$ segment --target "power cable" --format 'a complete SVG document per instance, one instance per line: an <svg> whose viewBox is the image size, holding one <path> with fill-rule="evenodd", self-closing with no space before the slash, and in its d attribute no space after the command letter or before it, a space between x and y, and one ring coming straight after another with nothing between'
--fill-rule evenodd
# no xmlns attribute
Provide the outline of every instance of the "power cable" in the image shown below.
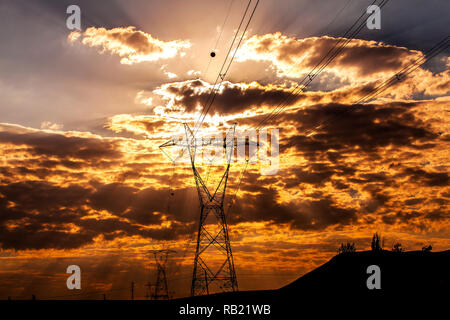
<svg viewBox="0 0 450 320"><path fill-rule="evenodd" d="M236 47L230 61L228 63L228 58L234 46L234 44L237 38L250 6L252 0L249 0L248 4L242 17L238 28L233 39L218 75L215 81L211 91L204 109L201 113L194 126L193 135L193 139L200 128L206 116L214 102L216 96L218 92L221 88L223 82L226 76L243 39L254 14L259 3L259 0L257 0L256 5L254 6L244 30Z"/></svg>

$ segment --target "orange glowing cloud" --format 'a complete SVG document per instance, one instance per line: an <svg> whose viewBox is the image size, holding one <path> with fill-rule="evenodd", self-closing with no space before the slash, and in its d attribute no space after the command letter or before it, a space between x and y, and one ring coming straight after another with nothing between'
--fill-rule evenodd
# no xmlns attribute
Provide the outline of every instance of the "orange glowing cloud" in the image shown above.
<svg viewBox="0 0 450 320"><path fill-rule="evenodd" d="M321 61L322 57L335 46L339 46L348 39L325 36L300 39L289 37L278 32L274 33L253 36L246 41L239 52L237 61L245 61L249 60L260 61L269 61L276 69L279 76L299 77L304 76ZM360 80L374 80L388 72L394 72L414 60L422 56L421 52L378 42L359 39L352 39L328 67L326 71L334 74L342 79L351 78L352 82Z"/></svg>
<svg viewBox="0 0 450 320"><path fill-rule="evenodd" d="M121 57L120 63L129 65L147 61L155 61L163 59L173 58L183 50L190 47L189 41L176 40L167 42L154 38L149 34L139 30L132 26L124 28L122 27L110 29L91 27L87 28L85 32L73 32L68 35L68 41L72 43L80 39L81 43L90 47L100 47L100 53L108 52L117 55Z"/></svg>

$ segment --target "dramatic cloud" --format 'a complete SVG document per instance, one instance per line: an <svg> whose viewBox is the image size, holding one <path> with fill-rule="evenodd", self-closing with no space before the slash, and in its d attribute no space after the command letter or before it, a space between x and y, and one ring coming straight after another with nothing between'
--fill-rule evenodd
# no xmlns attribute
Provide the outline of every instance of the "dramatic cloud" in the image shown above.
<svg viewBox="0 0 450 320"><path fill-rule="evenodd" d="M50 248L61 249L77 248L94 242L99 236L105 239L112 240L119 237L136 236L146 238L172 240L187 233L192 233L194 229L192 224L193 212L183 217L178 216L180 207L176 204L174 214L167 212L166 205L158 200L167 195L168 190L145 189L140 191L120 184L111 184L107 185L95 184L84 187L75 184L64 187L42 181L25 181L0 186L0 209L2 213L0 217L0 244L3 249L12 248L17 250ZM180 192L178 198L187 192ZM179 217L183 223L176 221ZM169 217L175 218L168 221Z"/></svg>
<svg viewBox="0 0 450 320"><path fill-rule="evenodd" d="M356 221L357 217L355 209L340 208L329 198L325 198L318 200L293 200L287 203L286 202L280 203L279 195L274 189L269 189L261 188L261 193L254 196L248 196L245 202L240 202L234 211L233 218L234 223L246 221L264 221L276 224L287 225L294 229L309 230L321 230L331 226L341 225L346 225Z"/></svg>
<svg viewBox="0 0 450 320"><path fill-rule="evenodd" d="M72 32L69 36L69 41L74 42L80 39L83 44L92 47L101 47L101 53L108 52L122 57L121 64L133 64L146 61L156 61L156 60L173 58L183 50L190 47L189 41L176 40L167 42L154 38L149 34L139 30L132 26L124 28L115 28L108 30L104 28L88 27L84 33Z"/></svg>
<svg viewBox="0 0 450 320"><path fill-rule="evenodd" d="M211 84L201 80L186 80L186 81L167 83L150 92L140 91L135 98L137 102L148 105L155 104L153 101L158 99L162 101L164 105L157 105L152 108L157 115L175 114L192 116L193 113L198 112L211 105L209 113L228 116L235 116L241 112L251 116L256 112L260 113L270 111L277 105L290 106L297 104L303 104L337 102L347 103L352 102L364 96L374 87L376 83L353 87L349 86L327 92L323 91L308 91L304 92L294 91L294 87L289 87L269 84L263 85L256 82L248 83L233 83L225 80L221 86ZM214 92L216 92L212 105L211 100Z"/></svg>
<svg viewBox="0 0 450 320"><path fill-rule="evenodd" d="M297 122L298 134L292 136L282 143L284 148L294 147L300 150L309 151L313 157L315 152L333 150L343 152L357 149L363 152L374 152L378 147L395 146L410 146L414 148L431 148L438 141L439 135L431 130L422 120L416 117L410 110L419 105L426 105L426 102L422 103L412 102L408 103L392 103L384 105L364 105L350 106L335 104L315 105L306 109L280 116L279 123L289 120Z"/></svg>
<svg viewBox="0 0 450 320"><path fill-rule="evenodd" d="M247 84L245 83L232 83L228 81L224 81L221 86L217 85L214 87L213 85L201 80L187 80L187 81L164 84L159 88L152 92L158 95L167 104L163 107L169 111L179 111L192 113L197 110L201 110L210 105L212 97L212 92L218 91L213 103L213 108L212 113L227 114L235 114L255 107L275 105L289 96L289 91L285 88L269 85L265 86L255 82Z"/></svg>
<svg viewBox="0 0 450 320"><path fill-rule="evenodd" d="M336 103L352 104L371 95L379 85L383 83L382 79L351 85L347 85L331 90L300 90L293 86L278 85L272 84L263 85L256 82L248 83L233 83L225 80L221 86L216 85L215 91L213 85L198 79L167 83L150 92L146 91L139 91L135 101L152 107L154 113L161 116L178 114L178 117L194 118L195 114L209 107L209 114L224 115L226 119L241 114L252 116L270 111L275 107L280 106L284 108L294 106L305 109L309 105ZM448 79L448 71L436 74L419 68L412 76L392 84L390 88L379 92L376 96L377 101L394 101L398 99L407 99L413 95L425 97L434 97L448 94L450 90L450 83ZM211 105L213 93L215 92L214 100Z"/></svg>
<svg viewBox="0 0 450 320"><path fill-rule="evenodd" d="M270 61L277 69L280 76L299 77L305 75L320 62L323 57L335 46L342 44L347 39L324 36L299 39L289 37L278 32L270 34L251 36L244 44L239 52L238 61L254 60L259 61ZM373 80L388 72L395 72L412 61L422 56L421 52L401 47L383 44L379 42L356 39L352 39L327 68L325 72L333 72L338 78L349 79L353 82L359 80Z"/></svg>
<svg viewBox="0 0 450 320"><path fill-rule="evenodd" d="M87 161L97 161L116 159L121 158L121 153L118 149L120 141L112 139L106 139L90 134L80 135L57 133L29 129L18 126L14 126L6 124L0 124L0 143L8 145L9 144L26 147L31 154L39 156L54 156L60 159L81 159Z"/></svg>

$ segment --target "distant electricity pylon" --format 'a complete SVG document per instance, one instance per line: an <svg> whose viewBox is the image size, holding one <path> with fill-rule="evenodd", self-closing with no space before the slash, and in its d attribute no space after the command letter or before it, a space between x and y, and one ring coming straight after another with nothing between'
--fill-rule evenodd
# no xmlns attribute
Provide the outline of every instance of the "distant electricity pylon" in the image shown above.
<svg viewBox="0 0 450 320"><path fill-rule="evenodd" d="M147 284L148 290L150 291L152 286L154 291L150 294L146 295L153 300L169 300L170 296L169 295L167 280L166 266L169 254L176 252L172 250L165 249L163 250L159 250L153 251L155 261L157 269L157 276L155 284L151 285L152 284Z"/></svg>
<svg viewBox="0 0 450 320"><path fill-rule="evenodd" d="M219 292L238 291L238 286L228 232L228 228L224 210L224 200L230 167L231 158L234 152L234 146L235 124L231 127L223 141L211 140L198 142L188 125L184 124L186 140L182 141L171 140L160 146L161 149L166 147L175 146L183 146L183 152L188 151L198 194L200 205L200 217L197 235L197 240L193 271L191 290L191 295L195 296L207 294L211 292ZM225 170L219 179L218 185L210 191L197 169L195 162L197 147L212 146L225 149Z"/></svg>

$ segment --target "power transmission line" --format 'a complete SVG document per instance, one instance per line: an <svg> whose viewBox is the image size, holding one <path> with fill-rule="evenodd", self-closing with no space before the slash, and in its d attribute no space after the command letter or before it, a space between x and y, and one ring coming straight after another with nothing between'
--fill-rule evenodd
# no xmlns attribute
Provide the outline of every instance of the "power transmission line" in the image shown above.
<svg viewBox="0 0 450 320"><path fill-rule="evenodd" d="M325 27L321 29L320 33L322 33L326 34L328 30L327 30L338 18L344 10L345 10L352 0L348 0L344 5L337 13L332 21Z"/></svg>
<svg viewBox="0 0 450 320"><path fill-rule="evenodd" d="M450 46L450 36L448 36L442 40L434 46L423 56L419 58L414 61L390 78L378 86L373 89L370 93L356 101L352 106L363 103L367 103L369 100L373 99L389 87L406 78L406 76L413 72L422 65L426 62L433 58L440 53ZM308 136L309 134L314 132L317 128L322 126L327 123L333 118L337 117L352 109L350 108L342 109L341 113L334 114L327 118L323 120L313 128L308 130L303 133ZM244 175L247 169L246 165L243 170L243 175L241 172L241 177ZM239 191L239 188L241 183L240 181L238 187L235 193L235 197Z"/></svg>
<svg viewBox="0 0 450 320"><path fill-rule="evenodd" d="M397 82L402 80L408 75L413 72L419 67L427 61L431 59L444 50L449 46L449 41L450 37L448 36L439 42L428 51L422 56L418 58L412 63L402 69L393 76L376 87L373 93L367 95L359 99L355 104L366 102L373 99L378 95L384 91L390 86Z"/></svg>
<svg viewBox="0 0 450 320"><path fill-rule="evenodd" d="M263 128L265 123L274 119L297 97L301 94L304 90L336 57L340 53L341 53L350 42L362 29L365 25L366 21L362 18L366 15L365 10L352 25L347 30L327 53L322 58L316 65L294 88L290 94L285 100L281 102L257 125L256 130ZM383 0L377 5L381 8L387 4L390 0ZM374 0L371 5L372 5L378 1ZM359 24L353 31L353 29L359 22Z"/></svg>
<svg viewBox="0 0 450 320"><path fill-rule="evenodd" d="M206 102L205 106L200 115L199 118L194 125L193 136L194 138L202 124L206 116L214 102L216 96L221 87L231 65L243 39L254 14L259 3L259 0L255 4L237 45L231 58L228 63L228 58L233 48L235 42L237 38L248 11L252 0L249 0L248 4L242 17L238 28L233 39L218 75L215 81L210 94Z"/></svg>
<svg viewBox="0 0 450 320"><path fill-rule="evenodd" d="M228 8L227 13L224 20L219 34L217 37L217 39L213 48L213 53L217 49L218 45L223 33L224 28L229 16L234 0L231 0L229 5ZM212 56L210 56L207 66L203 74L204 74L205 77L208 71L212 59Z"/></svg>
<svg viewBox="0 0 450 320"><path fill-rule="evenodd" d="M354 103L350 106L367 103L383 92L388 88L398 83L406 78L410 74L426 62L433 58L441 52L450 46L449 36L448 36L442 40L434 46L421 57L417 59L405 67L387 80L382 83L373 89L365 96L359 99ZM339 113L333 115L323 120L317 125L313 128L308 130L303 133L305 134L309 134L315 131L319 127L321 127L328 122L333 118L337 117L350 110L350 108L345 108Z"/></svg>
<svg viewBox="0 0 450 320"><path fill-rule="evenodd" d="M295 99L335 58L362 29L365 25L365 21L363 18L367 12L364 11L350 27L345 32L334 45L322 58L307 75L303 78L301 82L297 84L288 97L277 105L268 115L259 122L255 129L255 130L259 130L264 127L264 124L271 120L275 119L286 107L288 102L293 101L292 97ZM228 211L230 211L240 189L241 182L247 170L247 163L243 169L240 176L238 185ZM378 5L380 9L386 5L390 0L382 0ZM371 4L372 6L378 1L374 0ZM355 28L359 21L359 25ZM294 68L292 67L289 72Z"/></svg>
<svg viewBox="0 0 450 320"><path fill-rule="evenodd" d="M214 101L218 91L219 91L240 46L255 12L260 0L257 0L253 8L239 40L229 61L228 59L233 49L235 42L239 35L242 26L244 22L251 4L253 0L249 0L233 39L215 81L211 91L204 104L204 108L201 113L198 120L194 124L194 129L191 135L191 142L195 139L195 135L201 126ZM237 287L237 282L235 277L234 266L232 259L229 240L225 242L229 256L228 258L229 266L230 279L223 282L225 286L230 288L234 291ZM192 294L194 295L206 288L199 288L203 286L200 280L196 280L196 266L199 254L197 244L197 250L194 269L194 277L192 287ZM217 275L205 275L205 279L204 283L207 289L208 281L217 281ZM206 265L200 265L202 262L200 258L199 270L202 269L209 271ZM189 238L183 254L183 260L187 251L190 240ZM226 231L225 238L228 239L228 233L226 223L222 222ZM197 177L196 182L200 178L195 175L196 171L195 169L193 174ZM167 143L160 146L161 151ZM224 22L225 23L228 17L229 12L228 12ZM200 202L203 209L203 203L200 197ZM189 146L182 150L184 152ZM207 211L205 211L204 215L207 215ZM202 230L201 224L199 230ZM220 38L219 36L216 46ZM228 177L227 172L225 177ZM194 163L192 163L193 167L194 169ZM229 8L231 8L231 3Z"/></svg>

